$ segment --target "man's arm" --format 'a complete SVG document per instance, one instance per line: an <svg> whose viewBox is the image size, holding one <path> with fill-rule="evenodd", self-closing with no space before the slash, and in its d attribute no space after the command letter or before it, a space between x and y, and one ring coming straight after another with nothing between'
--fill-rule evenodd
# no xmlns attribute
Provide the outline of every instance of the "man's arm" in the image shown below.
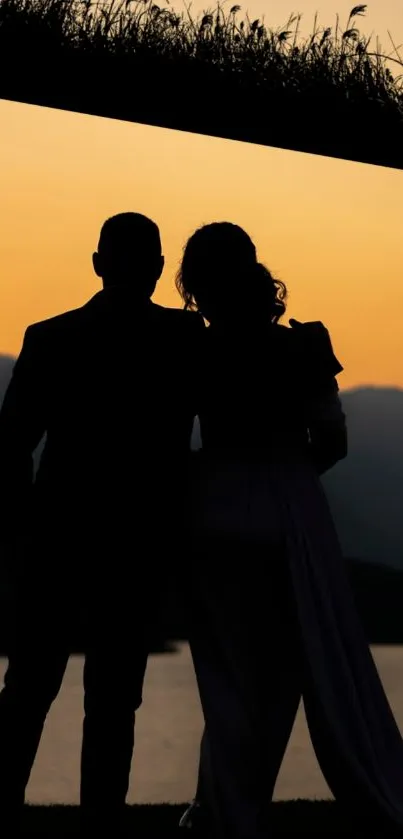
<svg viewBox="0 0 403 839"><path fill-rule="evenodd" d="M25 334L22 350L14 366L10 383L6 392L0 414L0 510L3 518L1 535L7 541L15 539L19 529L24 527L23 519L33 481L33 453L46 431L46 413L43 362L36 327L29 327Z"/></svg>
<svg viewBox="0 0 403 839"><path fill-rule="evenodd" d="M312 400L309 407L308 426L311 452L314 463L320 475L332 468L338 461L345 458L348 452L348 442L346 420L339 395L339 391L336 379L334 379L330 385L319 395Z"/></svg>

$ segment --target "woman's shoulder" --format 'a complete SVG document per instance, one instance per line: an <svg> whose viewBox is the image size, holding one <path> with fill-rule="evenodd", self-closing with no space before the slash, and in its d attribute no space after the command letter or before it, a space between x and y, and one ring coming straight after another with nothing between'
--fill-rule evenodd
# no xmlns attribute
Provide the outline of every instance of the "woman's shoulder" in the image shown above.
<svg viewBox="0 0 403 839"><path fill-rule="evenodd" d="M335 355L329 331L322 321L314 321L302 322L290 318L290 327L281 326L283 340L287 340L288 344L296 354L299 361L306 368L313 368L320 376L334 377L343 371L343 367Z"/></svg>

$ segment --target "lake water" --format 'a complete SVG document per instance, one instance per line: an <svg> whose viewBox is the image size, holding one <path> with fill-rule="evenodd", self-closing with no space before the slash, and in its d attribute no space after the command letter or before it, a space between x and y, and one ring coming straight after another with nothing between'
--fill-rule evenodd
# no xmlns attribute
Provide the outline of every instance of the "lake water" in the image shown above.
<svg viewBox="0 0 403 839"><path fill-rule="evenodd" d="M147 672L143 706L137 716L137 739L128 802L133 803L185 802L191 798L195 789L199 740L202 727L202 717L189 650L186 644L180 644L175 652L151 656ZM28 790L28 800L34 803L78 803L80 750L83 694L82 689L82 675L83 661L82 657L71 657L63 687L50 712ZM276 788L276 797L281 799L330 797L330 792L322 776L312 749L302 707L300 709ZM403 732L403 647L377 647L373 651L376 662L399 726ZM6 661L0 658L0 680L4 675ZM110 662L105 658L105 678L107 678Z"/></svg>

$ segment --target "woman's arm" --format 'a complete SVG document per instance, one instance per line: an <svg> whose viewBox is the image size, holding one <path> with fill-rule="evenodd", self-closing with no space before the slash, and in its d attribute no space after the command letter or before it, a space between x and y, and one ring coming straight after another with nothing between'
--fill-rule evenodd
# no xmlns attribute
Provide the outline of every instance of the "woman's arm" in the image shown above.
<svg viewBox="0 0 403 839"><path fill-rule="evenodd" d="M332 468L337 462L345 458L348 452L348 443L346 419L339 394L337 380L333 379L328 387L309 400L308 415L308 427L311 453L316 469L320 475Z"/></svg>
<svg viewBox="0 0 403 839"><path fill-rule="evenodd" d="M303 323L290 318L290 324L296 339L299 358L302 363L301 375L305 378L306 419L310 441L311 454L319 474L326 472L347 455L347 435L346 418L342 408L336 376L344 369L334 354L329 332L321 321Z"/></svg>

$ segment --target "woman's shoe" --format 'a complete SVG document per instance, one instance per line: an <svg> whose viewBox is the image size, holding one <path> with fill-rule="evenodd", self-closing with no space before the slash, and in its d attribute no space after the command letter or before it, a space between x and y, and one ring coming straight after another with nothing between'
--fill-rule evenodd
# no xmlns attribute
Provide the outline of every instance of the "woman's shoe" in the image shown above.
<svg viewBox="0 0 403 839"><path fill-rule="evenodd" d="M181 818L179 822L179 827L183 828L196 830L200 822L200 805L198 801L194 799L184 813Z"/></svg>

